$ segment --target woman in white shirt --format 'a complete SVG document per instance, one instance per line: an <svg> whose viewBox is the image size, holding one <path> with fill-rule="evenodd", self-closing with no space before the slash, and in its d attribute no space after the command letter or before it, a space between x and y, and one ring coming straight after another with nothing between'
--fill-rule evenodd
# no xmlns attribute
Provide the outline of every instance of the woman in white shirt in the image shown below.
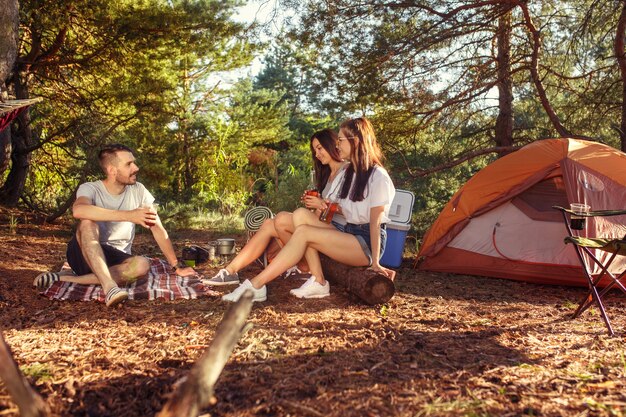
<svg viewBox="0 0 626 417"><path fill-rule="evenodd" d="M384 250L386 239L386 231L385 224L388 220L388 211L395 194L395 189L387 171L382 167L381 155L371 123L368 119L363 117L345 121L340 127L337 146L340 156L350 162L349 166L344 170L341 185L337 191L336 201L339 205L339 213L343 214L347 222L345 226L323 223L312 213L304 209L297 209L293 215L293 222L296 228L290 240L267 268L251 280L247 280L231 293L223 296L222 300L236 302L247 288L253 291L253 301L266 301L266 284L275 278L304 256L308 263L312 276L302 287L292 290L291 294L300 298L321 298L329 295L329 284L324 278L319 258L319 251L339 262L352 266L369 266L374 270L391 278L392 271L380 265L379 260ZM333 201L332 197L322 207Z"/></svg>
<svg viewBox="0 0 626 417"><path fill-rule="evenodd" d="M287 212L279 212L274 219L267 219L233 260L224 268L220 269L216 275L209 279L202 281L207 285L217 286L234 285L240 284L238 272L261 256L266 249L272 238L279 238L284 244L288 241L295 229L293 222L293 213ZM336 133L330 129L324 129L313 134L310 139L310 145L314 166L316 188L321 191L321 195L327 199L330 186L339 180L339 175L346 165L342 160L336 147L337 139ZM302 201L307 209L319 210L326 204L322 198L303 195ZM336 222L341 223L341 217Z"/></svg>

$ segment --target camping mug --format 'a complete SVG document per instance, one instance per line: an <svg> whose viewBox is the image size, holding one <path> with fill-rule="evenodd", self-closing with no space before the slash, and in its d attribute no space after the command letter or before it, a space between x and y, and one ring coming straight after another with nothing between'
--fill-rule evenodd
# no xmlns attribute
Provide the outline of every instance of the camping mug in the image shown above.
<svg viewBox="0 0 626 417"><path fill-rule="evenodd" d="M305 190L304 195L307 196L319 197L320 195L318 190L314 189L307 189L309 190Z"/></svg>
<svg viewBox="0 0 626 417"><path fill-rule="evenodd" d="M216 257L216 247L214 243L209 243L208 248L208 259L210 260L214 260Z"/></svg>
<svg viewBox="0 0 626 417"><path fill-rule="evenodd" d="M582 203L571 203L570 206L571 211L573 212L570 217L570 225L573 230L580 230L584 229L585 223L585 217L576 215L577 214L584 214L590 212L590 206Z"/></svg>
<svg viewBox="0 0 626 417"><path fill-rule="evenodd" d="M303 196L302 195L301 201L304 201L305 198L310 196L319 198L320 196L320 194L318 190L314 189L307 189L306 191L305 189ZM313 212L316 210L314 209L308 209Z"/></svg>
<svg viewBox="0 0 626 417"><path fill-rule="evenodd" d="M338 210L339 207L337 202L329 202L325 210L320 214L319 220L324 222L327 223L331 223L332 219L334 215Z"/></svg>
<svg viewBox="0 0 626 417"><path fill-rule="evenodd" d="M157 213L158 209L158 203L152 203L151 205L149 204L143 204L142 207L144 208L148 208L155 213ZM145 222L148 227L151 227L155 225L156 223L156 221L147 221Z"/></svg>

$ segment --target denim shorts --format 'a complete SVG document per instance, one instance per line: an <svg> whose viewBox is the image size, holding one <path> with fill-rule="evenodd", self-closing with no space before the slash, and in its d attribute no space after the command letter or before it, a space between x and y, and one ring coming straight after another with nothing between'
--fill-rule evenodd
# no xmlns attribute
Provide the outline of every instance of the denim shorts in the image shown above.
<svg viewBox="0 0 626 417"><path fill-rule="evenodd" d="M370 233L370 223L362 224L353 224L349 223L342 225L333 221L332 223L339 231L351 234L355 236L368 259L369 259L369 266L372 266L372 257ZM382 257L386 246L387 233L386 232L386 225L382 223L380 230L380 257Z"/></svg>
<svg viewBox="0 0 626 417"><path fill-rule="evenodd" d="M345 228L346 224L341 224L333 220L332 219L331 223L336 229L342 232L345 232Z"/></svg>

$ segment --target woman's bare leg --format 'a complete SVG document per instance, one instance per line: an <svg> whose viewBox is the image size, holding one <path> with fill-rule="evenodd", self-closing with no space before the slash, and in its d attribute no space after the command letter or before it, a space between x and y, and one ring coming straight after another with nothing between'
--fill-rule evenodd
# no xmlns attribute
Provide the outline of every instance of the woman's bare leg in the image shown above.
<svg viewBox="0 0 626 417"><path fill-rule="evenodd" d="M260 229L256 232L239 253L225 268L229 274L233 274L244 268L262 255L272 238L278 237L273 219L266 219L263 223Z"/></svg>
<svg viewBox="0 0 626 417"><path fill-rule="evenodd" d="M295 229L293 213L289 212L279 212L274 219L275 220L274 224L279 238L283 244L287 243L291 237ZM298 269L303 272L310 272L310 268L305 258L304 258L297 262ZM311 211L304 210L308 213Z"/></svg>
<svg viewBox="0 0 626 417"><path fill-rule="evenodd" d="M303 225L309 225L318 227L327 228L335 230L334 226L320 221L316 214L306 209L297 209L293 215L293 223L295 227ZM305 252L304 257L307 263L311 275L315 276L317 282L323 285L325 284L325 279L321 265L319 254L315 249L308 247Z"/></svg>
<svg viewBox="0 0 626 417"><path fill-rule="evenodd" d="M277 277L304 256L306 249L310 247L325 254L338 262L353 266L369 266L369 260L363 251L356 237L350 234L339 231L333 228L302 225L296 228L292 237L268 267L250 281L255 288L260 288Z"/></svg>
<svg viewBox="0 0 626 417"><path fill-rule="evenodd" d="M295 229L293 221L293 213L289 212L279 212L274 219L274 226L276 230L279 239L285 244L288 242Z"/></svg>

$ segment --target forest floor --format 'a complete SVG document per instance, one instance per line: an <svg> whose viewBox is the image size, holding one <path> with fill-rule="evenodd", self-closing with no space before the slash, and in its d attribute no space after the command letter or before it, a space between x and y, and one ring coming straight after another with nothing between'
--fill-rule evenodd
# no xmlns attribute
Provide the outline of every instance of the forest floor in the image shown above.
<svg viewBox="0 0 626 417"><path fill-rule="evenodd" d="M490 278L424 272L412 269L412 260L407 258L398 270L395 296L384 306L366 306L335 286L330 297L318 300L297 300L287 293L302 281L280 278L269 285L267 302L254 304L249 320L254 327L240 340L216 385L217 404L203 411L212 416L549 416L626 415L626 297L616 293L608 298L609 314L619 335L609 337L595 307L574 321L569 319L585 288L547 286ZM96 302L53 302L39 295L31 285L38 272L58 269L64 260L65 245L70 236L69 225L20 224L12 235L5 217L0 223L0 327L20 367L57 416L152 416L161 409L177 380L186 375L212 338L227 306L215 297L175 301L131 301L111 310ZM181 230L169 231L179 253L184 240L201 245L217 237L208 232ZM156 246L148 233L138 235L133 251L156 256ZM19 412L0 383L0 416L16 416ZM199 271L207 276L217 271L218 265L200 265ZM243 271L243 278L252 277L260 268L254 265Z"/></svg>

